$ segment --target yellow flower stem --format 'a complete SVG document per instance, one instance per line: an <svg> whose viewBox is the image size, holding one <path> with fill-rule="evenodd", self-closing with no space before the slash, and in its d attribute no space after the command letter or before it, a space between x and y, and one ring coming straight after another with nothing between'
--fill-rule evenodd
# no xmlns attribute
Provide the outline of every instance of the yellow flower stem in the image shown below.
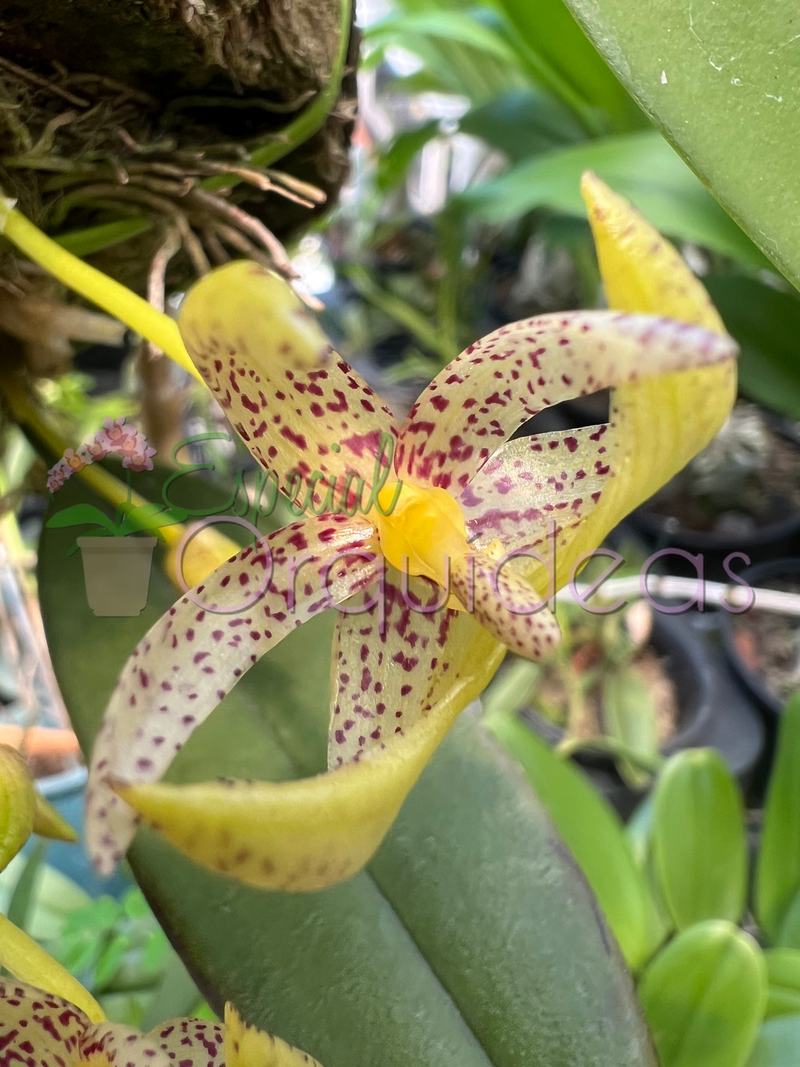
<svg viewBox="0 0 800 1067"><path fill-rule="evenodd" d="M11 243L32 260L70 288L127 325L132 330L149 340L199 381L200 376L190 359L181 339L177 324L168 316L157 310L129 289L73 255L48 237L23 215L14 208L11 200L0 198L0 230Z"/></svg>

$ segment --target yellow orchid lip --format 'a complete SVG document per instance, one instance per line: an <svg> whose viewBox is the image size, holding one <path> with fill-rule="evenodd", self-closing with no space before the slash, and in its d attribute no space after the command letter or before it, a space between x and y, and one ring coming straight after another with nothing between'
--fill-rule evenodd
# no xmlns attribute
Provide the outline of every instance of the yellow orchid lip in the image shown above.
<svg viewBox="0 0 800 1067"><path fill-rule="evenodd" d="M276 532L217 568L150 630L129 659L107 710L93 753L86 828L95 864L108 873L125 851L140 817L156 825L178 848L207 866L261 887L303 890L334 884L367 862L454 716L484 688L508 647L533 659L550 653L560 635L527 563L552 551L555 589L564 584L575 561L707 442L724 420L733 401L735 346L720 328L701 285L659 234L596 179L586 177L584 188L612 309L540 316L506 326L470 346L429 384L401 427L356 373L320 340L279 279L252 263L233 263L201 280L184 301L179 327L191 359L258 462L311 501L313 515ZM299 782L174 787L158 783L175 753L249 667L299 624L332 606L338 613L333 649L328 774ZM614 391L608 424L511 440L518 426L552 403L609 387ZM321 494L348 500L354 483L372 491L368 513L333 514ZM248 597L263 578L268 557L273 567L265 595ZM396 444L390 471L382 466L387 438ZM206 816L214 824L216 838L196 832Z"/></svg>
<svg viewBox="0 0 800 1067"><path fill-rule="evenodd" d="M469 551L464 516L455 498L443 488L416 486L404 481L383 486L378 495L378 506L373 516L379 532L381 549L386 560L399 571L406 570L411 575L428 577L442 587L449 587L447 560L458 563Z"/></svg>

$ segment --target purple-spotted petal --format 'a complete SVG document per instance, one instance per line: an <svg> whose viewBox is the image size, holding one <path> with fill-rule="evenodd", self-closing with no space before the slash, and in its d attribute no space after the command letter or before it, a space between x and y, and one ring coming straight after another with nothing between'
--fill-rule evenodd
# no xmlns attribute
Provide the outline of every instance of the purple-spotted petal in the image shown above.
<svg viewBox="0 0 800 1067"><path fill-rule="evenodd" d="M453 564L451 572L452 590L461 603L490 634L520 656L533 660L545 658L554 651L560 639L560 629L554 615L532 585L516 571L513 555L496 557L484 552L474 552Z"/></svg>
<svg viewBox="0 0 800 1067"><path fill-rule="evenodd" d="M31 1067L74 1067L80 1060L79 1044L83 1035L92 1025L88 1017L71 1003L59 997L11 979L2 979L0 983L0 1063L5 1067Z"/></svg>
<svg viewBox="0 0 800 1067"><path fill-rule="evenodd" d="M219 1023L187 1018L173 1018L154 1028L147 1036L149 1040L168 1060L171 1067L226 1067L225 1048L225 1027Z"/></svg>
<svg viewBox="0 0 800 1067"><path fill-rule="evenodd" d="M332 769L383 749L392 739L401 736L430 710L430 688L437 674L447 675L451 668L447 654L448 634L456 612L444 608L449 596L437 585L424 577L406 577L404 586L400 572L387 564L378 586L347 604L345 613L339 612L332 654L334 667L328 762Z"/></svg>
<svg viewBox="0 0 800 1067"><path fill-rule="evenodd" d="M588 311L543 316L505 326L474 344L453 361L427 387L402 426L395 458L397 476L416 483L444 487L457 495L514 431L539 411L558 402L645 377L730 360L736 350L731 339L696 326L645 315L629 315L611 311Z"/></svg>
<svg viewBox="0 0 800 1067"><path fill-rule="evenodd" d="M93 752L87 800L87 841L95 863L101 873L110 873L130 843L137 822L131 809L109 788L106 778L120 778L132 783L158 780L196 727L211 713L241 676L271 648L303 622L366 588L375 578L377 567L371 544L374 528L363 520L341 516L326 516L293 523L243 550L177 603L147 633L128 660L109 704Z"/></svg>
<svg viewBox="0 0 800 1067"><path fill-rule="evenodd" d="M80 1059L90 1067L99 1067L106 1064L110 1067L172 1067L172 1063L165 1052L160 1049L150 1037L125 1025L107 1022L102 1022L93 1026L82 1035L80 1041ZM190 1067L200 1067L194 1059Z"/></svg>
<svg viewBox="0 0 800 1067"><path fill-rule="evenodd" d="M263 467L276 473L279 486L300 503L313 502L317 511L335 509L347 488L346 504L353 508L364 485L371 486L381 450L381 434L397 435L394 417L358 375L333 350L314 319L283 280L249 261L237 261L207 275L191 289L182 306L179 322L181 334L193 362L252 454ZM362 478L362 484L347 475L352 471ZM367 511L367 493L362 500Z"/></svg>
<svg viewBox="0 0 800 1067"><path fill-rule="evenodd" d="M460 495L459 502L465 517L469 541L474 547L485 548L497 540L506 550L524 548L537 549L541 555L549 555L551 542L562 548L570 535L599 501L608 482L615 475L616 435L614 425L605 424L515 439L500 447Z"/></svg>

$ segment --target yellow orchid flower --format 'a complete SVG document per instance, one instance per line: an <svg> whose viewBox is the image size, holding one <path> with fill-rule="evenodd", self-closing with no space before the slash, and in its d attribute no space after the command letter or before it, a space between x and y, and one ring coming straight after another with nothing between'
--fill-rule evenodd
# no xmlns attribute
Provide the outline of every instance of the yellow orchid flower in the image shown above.
<svg viewBox="0 0 800 1067"><path fill-rule="evenodd" d="M675 473L718 430L730 410L735 390L735 352L698 281L658 233L599 181L587 175L584 188L612 311L549 315L509 325L469 347L430 384L402 426L336 354L284 283L251 263L234 263L206 277L188 294L177 331L134 296L62 252L6 204L5 234L45 267L145 335L205 379L257 460L273 473L299 514L313 513L236 555L184 597L143 639L124 670L94 745L86 830L96 864L103 873L114 869L142 816L193 859L254 885L291 890L317 889L352 876L375 851L421 771L460 711L486 686L508 647L532 658L549 652L559 635L545 604L617 522ZM300 623L330 607L339 611L333 649L329 772L304 781L164 785L158 781L178 750L247 668ZM545 406L607 387L613 392L610 422L601 426L508 441L520 425Z"/></svg>
<svg viewBox="0 0 800 1067"><path fill-rule="evenodd" d="M482 691L508 648L533 659L550 652L559 635L546 601L614 525L702 448L728 415L735 390L735 346L715 318L700 284L659 234L595 178L583 183L610 301L619 309L546 315L506 326L468 348L427 387L402 426L331 346L285 284L253 263L236 262L200 280L184 301L178 327L191 359L257 460L275 475L301 519L240 552L172 607L134 650L109 705L93 751L86 828L96 866L108 873L124 853L142 816L195 861L254 885L296 891L317 889L348 878L371 858L427 761L462 709ZM338 613L333 649L329 771L312 779L274 783L224 781L176 787L158 782L175 754L247 669L300 623L331 607ZM509 440L515 429L545 406L607 387L613 390L612 418L603 426Z"/></svg>

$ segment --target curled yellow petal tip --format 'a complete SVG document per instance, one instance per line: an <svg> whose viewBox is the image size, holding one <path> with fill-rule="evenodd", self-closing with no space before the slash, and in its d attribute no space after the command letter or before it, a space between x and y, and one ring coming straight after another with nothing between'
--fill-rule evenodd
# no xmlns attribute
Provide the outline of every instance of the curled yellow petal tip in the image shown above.
<svg viewBox="0 0 800 1067"><path fill-rule="evenodd" d="M254 365L259 358L264 359L268 353L276 352L300 366L315 367L330 353L330 342L318 323L284 279L251 261L238 260L217 269L198 281L189 291L181 308L178 323L181 334L190 352L202 347L207 338L213 338L233 322L240 333L238 339L238 353ZM220 357L226 356L220 345Z"/></svg>
<svg viewBox="0 0 800 1067"><path fill-rule="evenodd" d="M225 1053L226 1067L321 1067L318 1061L300 1050L287 1044L282 1040L245 1023L231 1003L225 1005Z"/></svg>
<svg viewBox="0 0 800 1067"><path fill-rule="evenodd" d="M74 977L31 938L0 914L0 965L19 981L45 991L58 995L76 1006L94 1023L103 1021L105 1016L99 1004Z"/></svg>
<svg viewBox="0 0 800 1067"><path fill-rule="evenodd" d="M33 831L35 818L36 800L32 777L25 760L15 749L5 745L0 745L0 870L4 869L25 844Z"/></svg>
<svg viewBox="0 0 800 1067"><path fill-rule="evenodd" d="M47 838L72 843L76 843L79 839L78 835L74 829L44 797L36 792L34 816L33 832Z"/></svg>

